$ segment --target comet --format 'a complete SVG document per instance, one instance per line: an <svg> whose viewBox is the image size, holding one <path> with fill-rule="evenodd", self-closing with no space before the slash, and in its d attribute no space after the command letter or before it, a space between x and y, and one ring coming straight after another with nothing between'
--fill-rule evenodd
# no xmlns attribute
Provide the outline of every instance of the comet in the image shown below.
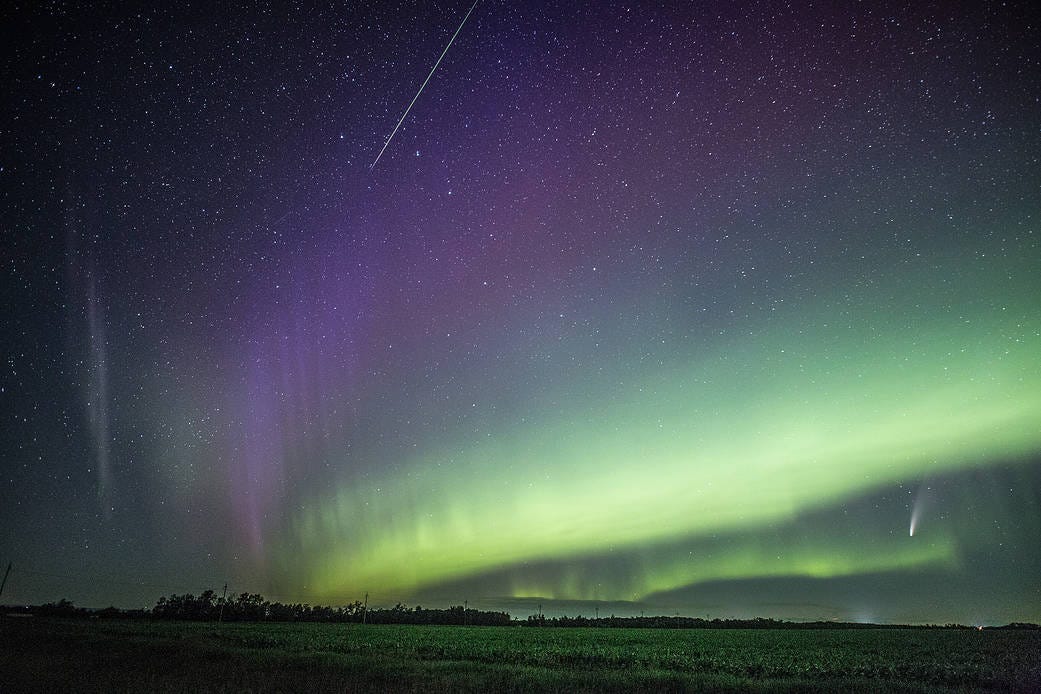
<svg viewBox="0 0 1041 694"><path fill-rule="evenodd" d="M921 516L928 504L930 487L922 484L919 488L912 506L909 529L909 537L914 536L921 518Z"/></svg>
<svg viewBox="0 0 1041 694"><path fill-rule="evenodd" d="M479 1L475 0L445 47L440 56L423 82L387 139L377 156L370 166L370 171L373 170L419 97L450 48L455 39L460 32Z"/></svg>

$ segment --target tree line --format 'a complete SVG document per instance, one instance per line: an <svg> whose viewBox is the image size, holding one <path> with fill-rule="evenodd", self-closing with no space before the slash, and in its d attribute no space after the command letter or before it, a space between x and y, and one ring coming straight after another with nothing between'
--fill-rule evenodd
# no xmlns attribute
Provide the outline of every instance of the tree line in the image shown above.
<svg viewBox="0 0 1041 694"><path fill-rule="evenodd" d="M981 627L956 624L921 625L869 624L831 621L795 622L760 617L751 619L713 619L677 616L601 617L532 615L523 620L515 620L506 612L484 611L457 605L444 609L428 609L420 606L410 607L400 603L390 608L374 608L357 601L339 607L267 601L261 595L244 592L235 597L223 598L210 589L198 595L190 594L162 596L152 609L122 609L114 607L95 609L77 607L67 599L41 605L1 607L5 615L32 615L44 617L79 617L125 619L147 618L169 620L249 622L311 622L433 625L512 626L562 628L590 627L609 628L706 629L977 629ZM986 627L992 629L1041 630L1041 626L1031 623L1016 622L1004 626Z"/></svg>
<svg viewBox="0 0 1041 694"><path fill-rule="evenodd" d="M761 617L745 619L729 618L725 619L659 615L634 617L598 617L570 616L546 617L542 615L531 615L520 625L564 628L583 627L614 628L691 629L881 629L977 629L978 627L950 623L942 625L910 625L828 621L795 622ZM989 628L1011 628L1028 629L1033 625L1018 623L1010 626Z"/></svg>
<svg viewBox="0 0 1041 694"><path fill-rule="evenodd" d="M446 609L426 609L420 606L409 607L400 603L390 608L368 608L360 601L337 607L296 603L269 602L259 594L243 593L233 598L223 599L210 589L197 596L192 594L161 596L151 613L155 618L207 621L337 622L342 623L471 625L480 626L506 626L512 624L511 616L504 612L484 611L462 606L453 606Z"/></svg>

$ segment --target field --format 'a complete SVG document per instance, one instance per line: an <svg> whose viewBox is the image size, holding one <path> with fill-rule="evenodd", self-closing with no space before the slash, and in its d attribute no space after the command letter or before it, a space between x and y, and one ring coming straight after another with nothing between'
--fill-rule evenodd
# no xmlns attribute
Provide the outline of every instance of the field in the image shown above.
<svg viewBox="0 0 1041 694"><path fill-rule="evenodd" d="M1041 632L945 630L721 630L567 629L504 627L373 626L324 624L228 624L102 620L0 619L0 690L7 692L38 691L512 691L817 691L908 692L960 690L1041 691Z"/></svg>

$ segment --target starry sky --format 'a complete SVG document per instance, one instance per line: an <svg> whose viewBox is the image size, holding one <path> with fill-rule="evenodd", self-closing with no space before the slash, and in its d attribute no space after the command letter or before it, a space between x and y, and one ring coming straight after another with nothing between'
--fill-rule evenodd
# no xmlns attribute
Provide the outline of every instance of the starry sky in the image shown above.
<svg viewBox="0 0 1041 694"><path fill-rule="evenodd" d="M159 595L222 587L295 602L469 605L512 612L658 614L956 623L1041 621L1041 36L1027 3L511 3L487 0L456 2L287 4L190 9L25 3L3 10L0 122L0 353L0 562L14 565L0 602L42 602L66 597L81 605L151 606Z"/></svg>

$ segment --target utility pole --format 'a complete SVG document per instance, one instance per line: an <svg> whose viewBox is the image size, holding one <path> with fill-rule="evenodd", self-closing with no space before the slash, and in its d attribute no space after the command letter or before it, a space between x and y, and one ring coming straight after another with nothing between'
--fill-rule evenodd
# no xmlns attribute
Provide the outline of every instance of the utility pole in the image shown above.
<svg viewBox="0 0 1041 694"><path fill-rule="evenodd" d="M222 622L224 608L226 603L227 591L227 583L224 584L223 593L219 614L218 624L220 625Z"/></svg>
<svg viewBox="0 0 1041 694"><path fill-rule="evenodd" d="M468 600L464 600L464 626L469 624L468 623L468 613L467 615L468 607Z"/></svg>
<svg viewBox="0 0 1041 694"><path fill-rule="evenodd" d="M2 581L0 581L0 595L2 595L3 589L6 583L7 579L12 567L12 563L11 565L10 561L7 567Z"/></svg>
<svg viewBox="0 0 1041 694"><path fill-rule="evenodd" d="M369 595L366 591L363 609L363 624L367 624L367 606Z"/></svg>

